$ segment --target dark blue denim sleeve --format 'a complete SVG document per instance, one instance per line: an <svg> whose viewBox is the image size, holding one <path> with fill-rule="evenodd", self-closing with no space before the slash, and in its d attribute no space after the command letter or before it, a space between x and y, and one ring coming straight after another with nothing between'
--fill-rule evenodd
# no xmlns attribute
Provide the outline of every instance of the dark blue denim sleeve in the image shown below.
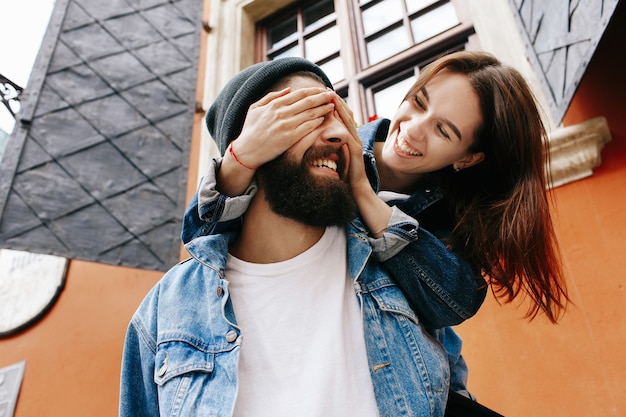
<svg viewBox="0 0 626 417"><path fill-rule="evenodd" d="M194 194L185 211L182 222L181 240L185 244L197 237L209 234L210 230L214 225L214 223L207 223L200 218L198 203L198 193Z"/></svg>
<svg viewBox="0 0 626 417"><path fill-rule="evenodd" d="M431 328L440 328L458 324L473 316L482 304L486 296L487 286L483 278L473 269L471 265L445 246L442 241L426 230L420 227L418 231L418 239L410 243L396 255L384 262L387 269L391 272L392 278L402 290L409 303L425 326Z"/></svg>

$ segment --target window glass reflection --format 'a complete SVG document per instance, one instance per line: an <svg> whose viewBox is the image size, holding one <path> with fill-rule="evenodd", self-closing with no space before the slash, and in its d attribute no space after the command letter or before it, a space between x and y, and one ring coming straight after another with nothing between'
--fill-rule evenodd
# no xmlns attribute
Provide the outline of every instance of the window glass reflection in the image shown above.
<svg viewBox="0 0 626 417"><path fill-rule="evenodd" d="M325 30L306 40L305 41L305 57L311 61L315 62L324 58L339 50L340 42L339 30L337 26L333 26Z"/></svg>
<svg viewBox="0 0 626 417"><path fill-rule="evenodd" d="M409 14L411 14L423 9L428 6L433 4L437 2L439 0L405 0L406 2L407 10Z"/></svg>
<svg viewBox="0 0 626 417"><path fill-rule="evenodd" d="M386 0L378 4L363 11L362 14L363 24L365 36L375 33L384 28L402 19L403 13L401 0Z"/></svg>
<svg viewBox="0 0 626 417"><path fill-rule="evenodd" d="M411 21L411 27L413 32L414 40L416 44L424 41L449 29L457 25L459 22L455 9L451 3L447 3Z"/></svg>
<svg viewBox="0 0 626 417"><path fill-rule="evenodd" d="M397 109L398 108L407 92L416 80L415 76L411 76L374 93L374 102L376 115L380 118L385 118L392 119Z"/></svg>
<svg viewBox="0 0 626 417"><path fill-rule="evenodd" d="M319 66L322 67L321 68L328 77L330 81L334 84L344 79L345 78L343 64L341 58L337 57Z"/></svg>
<svg viewBox="0 0 626 417"><path fill-rule="evenodd" d="M410 47L410 40L404 27L400 27L372 41L368 42L367 47L369 62L371 66L402 51Z"/></svg>
<svg viewBox="0 0 626 417"><path fill-rule="evenodd" d="M276 54L271 56L270 59L275 59L287 57L302 57L299 46L297 44L287 49L283 50Z"/></svg>

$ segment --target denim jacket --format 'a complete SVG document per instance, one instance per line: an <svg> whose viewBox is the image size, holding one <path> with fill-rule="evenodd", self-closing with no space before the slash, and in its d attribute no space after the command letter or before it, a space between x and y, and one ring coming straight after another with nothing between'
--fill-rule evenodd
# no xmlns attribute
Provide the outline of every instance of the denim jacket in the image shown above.
<svg viewBox="0 0 626 417"><path fill-rule="evenodd" d="M173 267L149 293L143 301L129 324L124 347L121 380L120 417L189 416L232 416L238 386L237 371L242 335L235 319L227 281L224 276L229 240L234 237L234 232L198 237L185 245L192 258ZM349 267L362 312L369 367L380 416L443 416L448 393L450 374L448 355L436 338L444 343L461 344L456 334L442 330L433 337L421 324L402 293L379 262L373 257L366 230L360 222L356 221L347 227Z"/></svg>

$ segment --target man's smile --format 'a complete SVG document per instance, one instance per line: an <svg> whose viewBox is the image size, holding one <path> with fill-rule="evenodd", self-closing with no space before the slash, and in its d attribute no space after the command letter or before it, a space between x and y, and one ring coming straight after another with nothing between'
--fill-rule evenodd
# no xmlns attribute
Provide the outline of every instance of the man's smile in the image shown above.
<svg viewBox="0 0 626 417"><path fill-rule="evenodd" d="M305 158L309 167L313 168L312 172L316 172L320 175L325 175L338 178L344 175L345 166L346 164L340 149L326 146L326 147L311 149L305 154Z"/></svg>
<svg viewBox="0 0 626 417"><path fill-rule="evenodd" d="M337 163L334 161L330 159L317 159L310 164L312 165L320 168L329 169L335 172L337 171Z"/></svg>

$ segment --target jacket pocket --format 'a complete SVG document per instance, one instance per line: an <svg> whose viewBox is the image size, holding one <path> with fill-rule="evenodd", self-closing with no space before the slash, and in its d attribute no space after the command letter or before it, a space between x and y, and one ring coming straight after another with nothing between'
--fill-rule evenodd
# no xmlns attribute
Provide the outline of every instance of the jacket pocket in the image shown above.
<svg viewBox="0 0 626 417"><path fill-rule="evenodd" d="M215 357L214 353L200 350L196 347L188 343L180 341L166 342L158 345L156 356L154 381L157 385L162 386L173 378L192 372L212 373L215 366Z"/></svg>
<svg viewBox="0 0 626 417"><path fill-rule="evenodd" d="M394 285L390 285L377 288L370 293L372 297L377 304L380 310L401 315L404 316L414 323L419 325L419 320L416 314L410 307L400 289Z"/></svg>

